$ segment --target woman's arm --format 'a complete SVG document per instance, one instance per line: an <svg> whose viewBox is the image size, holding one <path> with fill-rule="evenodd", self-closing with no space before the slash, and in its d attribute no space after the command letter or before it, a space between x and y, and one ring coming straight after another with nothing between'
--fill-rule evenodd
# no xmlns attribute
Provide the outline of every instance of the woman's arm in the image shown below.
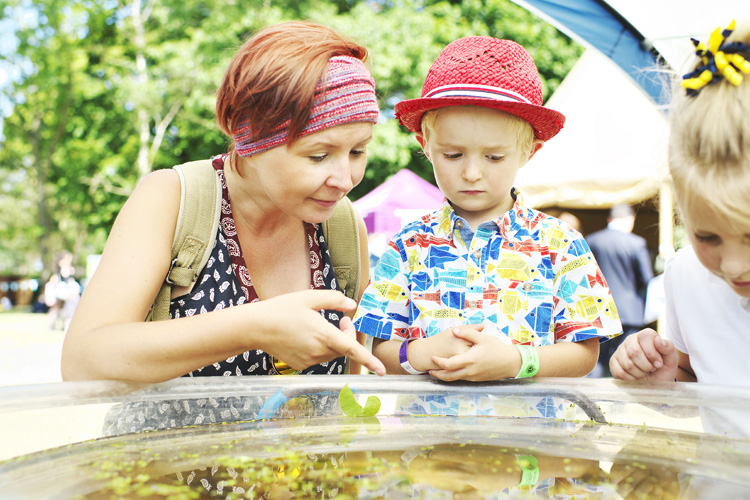
<svg viewBox="0 0 750 500"><path fill-rule="evenodd" d="M151 351L152 338L164 325L141 325L167 273L171 255L171 247L179 210L180 182L176 173L168 169L151 173L141 181L118 215L106 244L97 270L83 293L63 345L62 370L64 379L130 378L128 372L141 370L137 358L144 358L139 351ZM155 366L145 371L160 370ZM158 337L170 341L162 333Z"/></svg>
<svg viewBox="0 0 750 500"><path fill-rule="evenodd" d="M383 372L382 365L355 341L353 328L348 335L333 327L317 311L321 309L353 310L357 304L339 292L312 290L279 296L272 299L181 319L145 323L144 319L162 283L170 262L172 241L179 209L180 186L176 172L157 171L144 178L118 216L104 250L100 264L81 299L63 345L62 370L64 380L111 379L151 382L164 381L251 349L261 349L284 360L297 370L344 354L366 363L375 371Z"/></svg>

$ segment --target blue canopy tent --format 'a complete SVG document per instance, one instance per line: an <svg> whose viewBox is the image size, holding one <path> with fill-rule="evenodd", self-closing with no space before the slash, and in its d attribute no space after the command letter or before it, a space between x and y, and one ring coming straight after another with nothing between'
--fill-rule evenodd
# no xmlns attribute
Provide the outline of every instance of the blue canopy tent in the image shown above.
<svg viewBox="0 0 750 500"><path fill-rule="evenodd" d="M669 98L669 83L652 70L662 64L679 72L692 51L687 39L691 37L706 39L708 34L718 26L724 27L733 19L750 21L750 3L746 0L713 0L709 2L697 0L511 0L534 13L583 45L597 49L621 68L649 97L659 108L665 108Z"/></svg>
<svg viewBox="0 0 750 500"><path fill-rule="evenodd" d="M513 0L518 4L534 13L573 38L595 48L611 59L629 75L657 105L665 104L663 85L660 79L647 76L642 69L657 66L657 54L644 35L614 8L608 3L602 0Z"/></svg>

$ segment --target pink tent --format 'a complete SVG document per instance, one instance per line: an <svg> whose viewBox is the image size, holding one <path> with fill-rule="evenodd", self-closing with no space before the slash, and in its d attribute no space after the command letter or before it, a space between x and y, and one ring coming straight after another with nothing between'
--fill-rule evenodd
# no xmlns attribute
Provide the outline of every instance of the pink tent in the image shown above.
<svg viewBox="0 0 750 500"><path fill-rule="evenodd" d="M438 188L423 179L408 169L402 169L382 184L352 204L363 218L370 234L380 233L389 239L407 222L414 220L427 213L437 209L442 205L443 195Z"/></svg>

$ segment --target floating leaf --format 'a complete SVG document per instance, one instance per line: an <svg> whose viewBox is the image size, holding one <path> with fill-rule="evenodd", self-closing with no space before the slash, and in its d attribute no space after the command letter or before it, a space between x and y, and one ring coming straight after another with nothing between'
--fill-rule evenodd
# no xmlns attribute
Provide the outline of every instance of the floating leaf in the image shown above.
<svg viewBox="0 0 750 500"><path fill-rule="evenodd" d="M340 406L343 412L346 416L353 417L363 416L364 412L363 408L356 400L352 391L346 383L341 390L338 397ZM378 408L379 410L379 403Z"/></svg>
<svg viewBox="0 0 750 500"><path fill-rule="evenodd" d="M381 401L376 395L372 395L368 397L364 407L362 416L369 417L375 416L379 412L381 405Z"/></svg>

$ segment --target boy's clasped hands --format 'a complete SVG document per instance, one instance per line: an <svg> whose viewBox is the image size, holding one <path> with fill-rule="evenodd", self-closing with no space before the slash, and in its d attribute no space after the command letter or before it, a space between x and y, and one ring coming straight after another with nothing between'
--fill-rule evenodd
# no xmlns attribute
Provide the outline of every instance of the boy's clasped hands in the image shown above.
<svg viewBox="0 0 750 500"><path fill-rule="evenodd" d="M521 358L517 349L484 332L485 324L472 324L447 329L433 336L415 340L409 343L408 357L413 367L420 371L428 371L433 376L444 381L466 380L471 381L483 381L514 377L521 367Z"/></svg>

